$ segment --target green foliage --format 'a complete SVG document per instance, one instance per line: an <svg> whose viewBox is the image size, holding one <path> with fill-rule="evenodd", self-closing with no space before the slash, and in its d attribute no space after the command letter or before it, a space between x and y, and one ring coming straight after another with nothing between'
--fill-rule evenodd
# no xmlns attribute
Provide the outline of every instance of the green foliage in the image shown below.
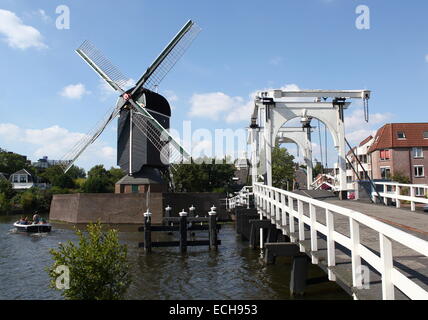
<svg viewBox="0 0 428 320"><path fill-rule="evenodd" d="M397 172L393 172L395 173L391 176L391 180L399 183L406 184L410 184L410 178L402 173L403 172L398 171Z"/></svg>
<svg viewBox="0 0 428 320"><path fill-rule="evenodd" d="M76 230L76 234L79 239L78 246L70 241L65 244L60 244L58 250L51 249L50 252L54 260L54 264L47 270L51 279L51 286L55 289L55 282L58 276L55 270L57 267L63 265L68 267L70 271L70 284L69 289L65 289L62 294L66 299L75 300L118 300L123 298L131 282L130 266L127 260L127 245L119 245L118 234L117 230L110 230L103 233L101 223L89 224L87 227L88 235L86 236L82 231Z"/></svg>
<svg viewBox="0 0 428 320"><path fill-rule="evenodd" d="M112 193L114 190L112 184L110 180L107 176L92 176L87 179L83 185L83 190L81 190L85 193Z"/></svg>
<svg viewBox="0 0 428 320"><path fill-rule="evenodd" d="M235 169L234 165L227 163L226 159L222 161L217 160L217 162L222 162L216 164L214 159L208 159L202 158L196 160L189 164L181 164L176 166L177 170L174 174L174 180L177 193L178 192L231 192L230 186L232 183L232 178L234 177Z"/></svg>
<svg viewBox="0 0 428 320"><path fill-rule="evenodd" d="M22 169L29 169L29 164L27 160L24 156L14 153L10 153L4 150L0 150L0 172L6 173L8 174L12 174Z"/></svg>
<svg viewBox="0 0 428 320"><path fill-rule="evenodd" d="M324 172L324 166L319 162L317 162L317 163L313 169L313 176L314 178L318 176L320 174Z"/></svg>
<svg viewBox="0 0 428 320"><path fill-rule="evenodd" d="M126 174L120 169L112 167L109 171L106 170L103 165L96 165L88 171L88 178L82 185L82 191L86 193L110 193L114 192L114 187L116 182Z"/></svg>
<svg viewBox="0 0 428 320"><path fill-rule="evenodd" d="M66 174L62 174L53 178L52 185L54 186L65 189L74 189L76 186L73 179L70 175Z"/></svg>
<svg viewBox="0 0 428 320"><path fill-rule="evenodd" d="M76 188L75 180L80 178L84 178L86 175L85 170L76 166L72 166L65 174L63 170L60 166L56 165L48 168L39 174L40 178L41 177L53 186L55 186L66 189L72 189Z"/></svg>
<svg viewBox="0 0 428 320"><path fill-rule="evenodd" d="M4 215L9 213L11 210L11 203L7 196L3 193L0 193L0 215Z"/></svg>
<svg viewBox="0 0 428 320"><path fill-rule="evenodd" d="M280 148L278 145L273 148L272 153L272 178L273 186L278 188L285 189L287 188L287 180L289 183L291 185L294 178L295 166L294 161L294 156L290 155L285 148Z"/></svg>
<svg viewBox="0 0 428 320"><path fill-rule="evenodd" d="M0 179L0 193L3 193L8 200L12 199L15 194L15 192L12 185L9 181L4 179Z"/></svg>
<svg viewBox="0 0 428 320"><path fill-rule="evenodd" d="M110 177L111 175L111 180L114 184L118 181L123 177L125 176L125 172L122 169L118 168L111 167L109 171Z"/></svg>

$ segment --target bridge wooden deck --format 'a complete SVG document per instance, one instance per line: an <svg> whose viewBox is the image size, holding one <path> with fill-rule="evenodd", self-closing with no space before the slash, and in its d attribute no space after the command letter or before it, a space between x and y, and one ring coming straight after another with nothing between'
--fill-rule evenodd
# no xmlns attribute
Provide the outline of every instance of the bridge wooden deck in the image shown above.
<svg viewBox="0 0 428 320"><path fill-rule="evenodd" d="M380 273L369 265L366 261L362 260L362 265L367 266L369 271L369 279L368 288L353 288L351 254L350 250L336 243L336 265L332 267L327 267L327 244L326 237L317 231L318 251L311 251L310 234L309 226L305 224L305 240L298 242L298 232L290 233L289 225L283 227L279 221L275 221L275 214L268 215L274 224L286 234L300 244L302 249L311 257L313 262L317 263L333 279L349 293L354 294L356 298L373 300L382 299L382 283ZM428 214L419 213L404 209L400 209L356 201L343 201L332 198L327 198L322 201L360 212L422 239L428 240ZM428 257L422 255L411 249L396 242L392 242L393 266L428 292ZM361 244L377 255L379 255L379 233L361 224L360 229ZM334 212L334 230L348 237L350 233L349 218ZM316 221L321 224L326 225L325 216L325 209L316 207ZM395 299L409 299L402 292L395 287ZM303 214L309 218L309 204L303 204ZM295 230L298 230L297 220L295 219ZM296 200L294 206L297 211Z"/></svg>

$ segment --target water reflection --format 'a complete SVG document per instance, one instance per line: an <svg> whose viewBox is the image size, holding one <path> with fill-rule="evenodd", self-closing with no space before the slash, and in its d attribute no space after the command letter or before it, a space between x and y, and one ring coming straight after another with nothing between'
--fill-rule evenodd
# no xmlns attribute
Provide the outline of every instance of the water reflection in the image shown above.
<svg viewBox="0 0 428 320"><path fill-rule="evenodd" d="M133 281L127 293L127 299L290 299L289 293L290 259L278 259L275 265L266 266L261 258L259 250L250 250L247 243L238 241L233 225L224 225L219 236L222 242L218 252L209 251L207 247L189 247L187 253L183 255L178 252L178 248L154 248L152 254L146 255L138 246L138 242L142 241L143 234L136 231L139 226L131 225L114 226L118 228L121 242L128 244L129 256L132 263ZM60 293L48 287L49 279L45 270L52 262L49 252L49 248L56 248L59 242L75 241L74 226L69 224L53 224L53 230L50 234L38 235L16 234L10 232L11 226L19 217L0 217L0 299L61 299ZM309 287L304 299L349 299L348 295L333 282ZM313 265L310 269L310 277L317 277L325 275L318 267ZM155 240L171 240L175 237L164 233L154 233ZM208 238L204 232L197 232L196 239ZM78 228L85 227L79 224Z"/></svg>

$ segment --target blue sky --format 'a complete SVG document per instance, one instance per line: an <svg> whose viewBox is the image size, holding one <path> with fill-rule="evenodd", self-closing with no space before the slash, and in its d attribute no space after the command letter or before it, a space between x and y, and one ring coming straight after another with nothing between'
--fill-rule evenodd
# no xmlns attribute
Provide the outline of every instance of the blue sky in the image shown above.
<svg viewBox="0 0 428 320"><path fill-rule="evenodd" d="M252 93L266 88L337 89L369 89L373 91L370 102L371 122L366 125L362 119L361 105L355 104L346 112L348 139L357 143L386 122L427 122L428 80L428 42L426 38L428 27L428 2L414 0L411 5L396 1L377 0L227 1L139 1L133 0L105 1L0 0L0 90L0 147L24 154L33 160L45 155L53 159L61 157L81 136L89 131L115 103L116 95L105 90L98 77L73 51L88 38L126 74L133 79L138 79L164 46L188 19L194 19L203 30L188 51L161 84L159 91L167 97L173 107L172 126L181 133L184 120L191 120L192 129L205 128L210 130L230 128L234 130L247 126ZM87 169L98 162L110 167L116 160L116 123L113 123L77 163ZM355 27L356 7L363 4L370 8L370 30L359 30ZM55 22L58 16L55 11L58 5L67 5L70 10L70 30L57 30ZM334 160L334 149L329 159Z"/></svg>

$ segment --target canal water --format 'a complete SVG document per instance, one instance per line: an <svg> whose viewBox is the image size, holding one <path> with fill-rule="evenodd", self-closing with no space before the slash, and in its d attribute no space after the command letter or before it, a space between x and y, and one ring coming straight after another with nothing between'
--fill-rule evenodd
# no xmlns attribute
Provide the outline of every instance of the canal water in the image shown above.
<svg viewBox="0 0 428 320"><path fill-rule="evenodd" d="M291 267L290 260L285 258L279 259L275 265L266 266L261 258L259 250L250 250L247 242L241 242L236 234L233 223L222 226L219 236L222 242L218 252L209 251L207 247L189 247L187 254L183 255L178 252L178 248L154 248L152 254L146 255L138 246L138 242L142 241L143 234L136 231L139 226L133 225L111 226L118 229L121 242L128 245L128 254L132 266L133 281L127 293L127 299L276 299L291 299L288 288ZM12 224L20 217L0 217L0 299L62 299L60 292L49 287L49 278L45 270L52 263L49 248L57 248L58 243L77 240L72 225L64 224L53 224L53 232L43 235L29 235L14 232ZM305 295L301 299L346 299L350 298L339 286L332 282L309 286ZM317 266L311 266L308 277L318 277L325 275ZM207 238L205 233L196 233L198 239ZM157 235L166 239L174 236Z"/></svg>

